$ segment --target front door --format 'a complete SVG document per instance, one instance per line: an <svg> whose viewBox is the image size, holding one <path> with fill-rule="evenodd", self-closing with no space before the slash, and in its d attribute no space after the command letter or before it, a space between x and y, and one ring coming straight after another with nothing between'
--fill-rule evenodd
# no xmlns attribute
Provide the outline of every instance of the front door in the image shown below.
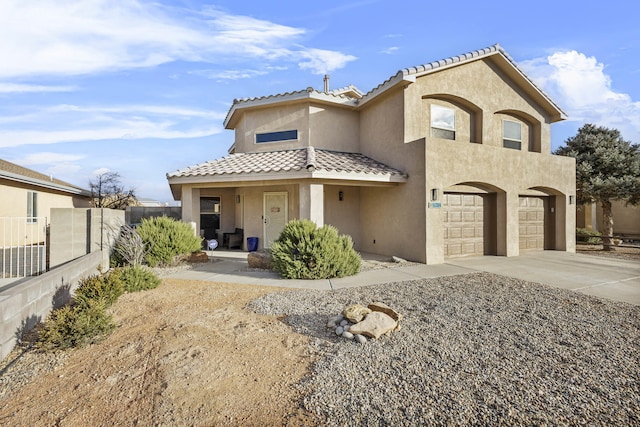
<svg viewBox="0 0 640 427"><path fill-rule="evenodd" d="M288 198L286 192L270 192L268 193L264 193L264 209L263 213L264 233L264 240L263 247L270 248L273 242L278 239L284 227L288 220Z"/></svg>

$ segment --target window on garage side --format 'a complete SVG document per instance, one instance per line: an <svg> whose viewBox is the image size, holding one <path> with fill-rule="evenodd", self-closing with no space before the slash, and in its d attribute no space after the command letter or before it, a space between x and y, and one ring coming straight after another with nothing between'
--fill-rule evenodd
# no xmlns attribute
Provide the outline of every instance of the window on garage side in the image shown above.
<svg viewBox="0 0 640 427"><path fill-rule="evenodd" d="M431 136L435 138L440 138L444 139L455 140L455 110L450 108L444 107L439 105L431 104Z"/></svg>
<svg viewBox="0 0 640 427"><path fill-rule="evenodd" d="M522 126L520 122L513 121L509 120L503 120L503 147L513 149L520 150L522 145Z"/></svg>
<svg viewBox="0 0 640 427"><path fill-rule="evenodd" d="M298 130L285 130L287 131L282 131L262 133L256 133L256 143L260 143L279 142L297 140L298 138Z"/></svg>

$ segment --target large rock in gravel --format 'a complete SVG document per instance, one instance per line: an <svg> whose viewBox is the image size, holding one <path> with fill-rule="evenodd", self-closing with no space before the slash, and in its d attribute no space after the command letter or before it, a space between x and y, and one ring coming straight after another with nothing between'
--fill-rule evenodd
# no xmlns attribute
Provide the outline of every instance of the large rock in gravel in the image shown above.
<svg viewBox="0 0 640 427"><path fill-rule="evenodd" d="M247 257L248 267L251 268L267 269L270 270L271 268L271 257L269 253L265 252L250 252Z"/></svg>
<svg viewBox="0 0 640 427"><path fill-rule="evenodd" d="M388 315L397 322L401 321L402 316L390 307L382 302L374 302L368 305L369 309L374 312L382 312Z"/></svg>
<svg viewBox="0 0 640 427"><path fill-rule="evenodd" d="M376 311L368 314L366 316L362 321L351 326L349 330L352 334L357 334L366 336L377 339L382 335L397 328L397 322L388 315L382 312Z"/></svg>
<svg viewBox="0 0 640 427"><path fill-rule="evenodd" d="M370 309L362 305L358 304L354 304L344 309L343 314L344 317L354 323L357 323L363 320L364 317L370 313L372 313Z"/></svg>

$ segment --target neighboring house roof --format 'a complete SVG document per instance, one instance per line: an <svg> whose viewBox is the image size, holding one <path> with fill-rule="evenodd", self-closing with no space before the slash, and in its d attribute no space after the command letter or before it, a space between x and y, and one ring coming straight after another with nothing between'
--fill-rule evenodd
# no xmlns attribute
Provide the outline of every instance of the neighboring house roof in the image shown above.
<svg viewBox="0 0 640 427"><path fill-rule="evenodd" d="M235 112L244 109L269 105L275 103L307 100L336 104L346 107L356 108L369 102L386 91L398 85L407 85L413 83L419 77L469 62L489 58L495 62L505 74L525 89L526 93L547 111L553 122L567 119L566 113L521 70L516 63L499 44L495 45L413 67L402 69L385 81L364 95L353 84L345 88L324 92L309 88L305 90L252 98L235 99L224 121L225 129L233 129L235 124Z"/></svg>
<svg viewBox="0 0 640 427"><path fill-rule="evenodd" d="M0 179L6 179L12 181L28 184L52 190L68 193L74 195L79 195L89 197L90 193L88 190L78 187L61 180L52 177L18 165L4 160L0 159Z"/></svg>
<svg viewBox="0 0 640 427"><path fill-rule="evenodd" d="M338 179L389 183L406 182L407 175L403 172L386 165L362 154L342 152L306 147L307 148L267 152L239 153L166 174L170 184L174 184L194 182L205 182L250 181L270 179L289 179L312 178Z"/></svg>

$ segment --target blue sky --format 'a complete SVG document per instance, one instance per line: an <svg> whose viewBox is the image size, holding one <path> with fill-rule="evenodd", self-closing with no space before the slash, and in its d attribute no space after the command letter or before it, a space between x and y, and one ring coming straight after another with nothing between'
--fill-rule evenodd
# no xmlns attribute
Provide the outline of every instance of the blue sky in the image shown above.
<svg viewBox="0 0 640 427"><path fill-rule="evenodd" d="M400 70L499 43L530 77L562 107L570 119L552 126L552 147L557 148L585 122L619 129L625 139L640 144L640 4L630 1L536 1L530 9L514 1L475 1L441 2L417 0L398 2L367 0L281 1L55 0L0 0L0 157L85 188L96 172L108 170L120 173L126 186L135 188L138 196L172 203L165 173L224 156L233 141L233 131L224 130L222 123L233 99L281 93L311 87L322 89L323 74L330 73L332 89L353 84L365 93Z"/></svg>

